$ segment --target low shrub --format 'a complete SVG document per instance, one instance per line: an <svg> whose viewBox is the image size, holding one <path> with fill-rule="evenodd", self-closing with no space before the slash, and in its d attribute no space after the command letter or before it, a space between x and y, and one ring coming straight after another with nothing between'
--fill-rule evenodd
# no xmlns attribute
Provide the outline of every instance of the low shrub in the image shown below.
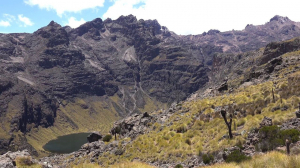
<svg viewBox="0 0 300 168"><path fill-rule="evenodd" d="M227 157L225 161L228 163L230 162L234 162L239 163L245 160L251 159L251 157L249 157L244 154L239 151L241 150L234 150L234 151L230 153Z"/></svg>
<svg viewBox="0 0 300 168"><path fill-rule="evenodd" d="M173 168L182 168L184 167L180 164L178 164Z"/></svg>
<svg viewBox="0 0 300 168"><path fill-rule="evenodd" d="M186 127L188 126L184 124L180 126L176 129L177 134L178 133L182 133L186 132L188 128Z"/></svg>
<svg viewBox="0 0 300 168"><path fill-rule="evenodd" d="M104 136L102 140L105 142L109 142L112 138L112 135L109 134L105 136L105 138Z"/></svg>
<svg viewBox="0 0 300 168"><path fill-rule="evenodd" d="M213 155L209 154L204 154L203 153L202 158L204 164L208 164L212 162L214 159Z"/></svg>
<svg viewBox="0 0 300 168"><path fill-rule="evenodd" d="M279 127L275 126L266 126L262 128L261 129L259 133L261 140L259 146L263 153L264 152L272 150L281 145L285 145L286 138L287 139L288 139L293 143L297 142L299 139L300 132L297 130L296 129L280 130Z"/></svg>

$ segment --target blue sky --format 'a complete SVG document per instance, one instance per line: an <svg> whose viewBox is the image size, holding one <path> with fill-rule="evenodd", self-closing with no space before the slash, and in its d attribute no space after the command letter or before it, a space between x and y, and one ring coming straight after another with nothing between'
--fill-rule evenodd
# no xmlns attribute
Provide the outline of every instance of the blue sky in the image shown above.
<svg viewBox="0 0 300 168"><path fill-rule="evenodd" d="M69 23L69 19L73 17L77 21L82 19L86 21L90 21L98 17L102 17L107 10L109 6L110 6L114 3L110 1L105 1L102 7L98 6L87 9L80 10L75 12L65 12L59 16L59 15L55 9L50 9L42 8L37 5L32 5L28 4L25 0L0 0L0 32L4 33L21 32L27 32L31 33L42 27L47 25L51 21L53 20L63 26ZM29 22L25 20L24 22L24 18L29 18ZM1 26L1 22L4 24ZM23 17L23 22L21 21Z"/></svg>
<svg viewBox="0 0 300 168"><path fill-rule="evenodd" d="M53 20L63 26L68 25L75 28L84 23L99 17L103 19L109 18L116 19L122 15L134 14L139 19L157 19L160 24L168 27L172 31L178 34L200 34L211 29L217 29L221 31L236 30L243 30L247 24L261 25L267 22L275 15L287 16L294 21L300 21L300 16L298 13L298 8L300 5L300 0L253 0L249 1L233 0L0 0L0 33L5 33L26 32L31 33L46 25Z"/></svg>

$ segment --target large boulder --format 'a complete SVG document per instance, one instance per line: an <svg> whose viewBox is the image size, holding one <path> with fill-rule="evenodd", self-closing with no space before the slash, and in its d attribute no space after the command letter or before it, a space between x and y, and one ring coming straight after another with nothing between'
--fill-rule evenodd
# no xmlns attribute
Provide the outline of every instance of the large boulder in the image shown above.
<svg viewBox="0 0 300 168"><path fill-rule="evenodd" d="M92 133L89 135L88 135L87 139L89 143L91 143L99 140L102 139L103 136L98 132L94 132Z"/></svg>

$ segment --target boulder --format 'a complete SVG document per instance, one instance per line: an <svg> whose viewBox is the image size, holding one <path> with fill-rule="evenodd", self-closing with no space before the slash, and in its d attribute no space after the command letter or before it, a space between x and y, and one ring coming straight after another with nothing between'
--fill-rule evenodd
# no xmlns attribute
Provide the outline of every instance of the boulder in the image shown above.
<svg viewBox="0 0 300 168"><path fill-rule="evenodd" d="M272 126L272 119L267 117L264 117L261 123L260 124L260 128L264 127L265 126Z"/></svg>
<svg viewBox="0 0 300 168"><path fill-rule="evenodd" d="M98 132L94 132L92 133L89 135L88 135L87 139L89 143L97 141L101 139L102 139L103 136Z"/></svg>
<svg viewBox="0 0 300 168"><path fill-rule="evenodd" d="M225 82L221 84L217 90L220 92L227 90L228 90L228 85L226 80Z"/></svg>

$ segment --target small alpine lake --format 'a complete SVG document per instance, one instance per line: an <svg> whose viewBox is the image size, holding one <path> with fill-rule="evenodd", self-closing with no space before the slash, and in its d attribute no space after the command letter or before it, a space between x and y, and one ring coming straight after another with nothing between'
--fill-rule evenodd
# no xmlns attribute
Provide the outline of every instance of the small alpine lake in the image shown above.
<svg viewBox="0 0 300 168"><path fill-rule="evenodd" d="M43 149L52 153L57 153L61 154L66 153L70 153L79 150L82 145L88 142L87 140L87 136L91 133L78 133L74 134L71 134L63 136L60 136L56 139L50 141L46 144L43 147Z"/></svg>

